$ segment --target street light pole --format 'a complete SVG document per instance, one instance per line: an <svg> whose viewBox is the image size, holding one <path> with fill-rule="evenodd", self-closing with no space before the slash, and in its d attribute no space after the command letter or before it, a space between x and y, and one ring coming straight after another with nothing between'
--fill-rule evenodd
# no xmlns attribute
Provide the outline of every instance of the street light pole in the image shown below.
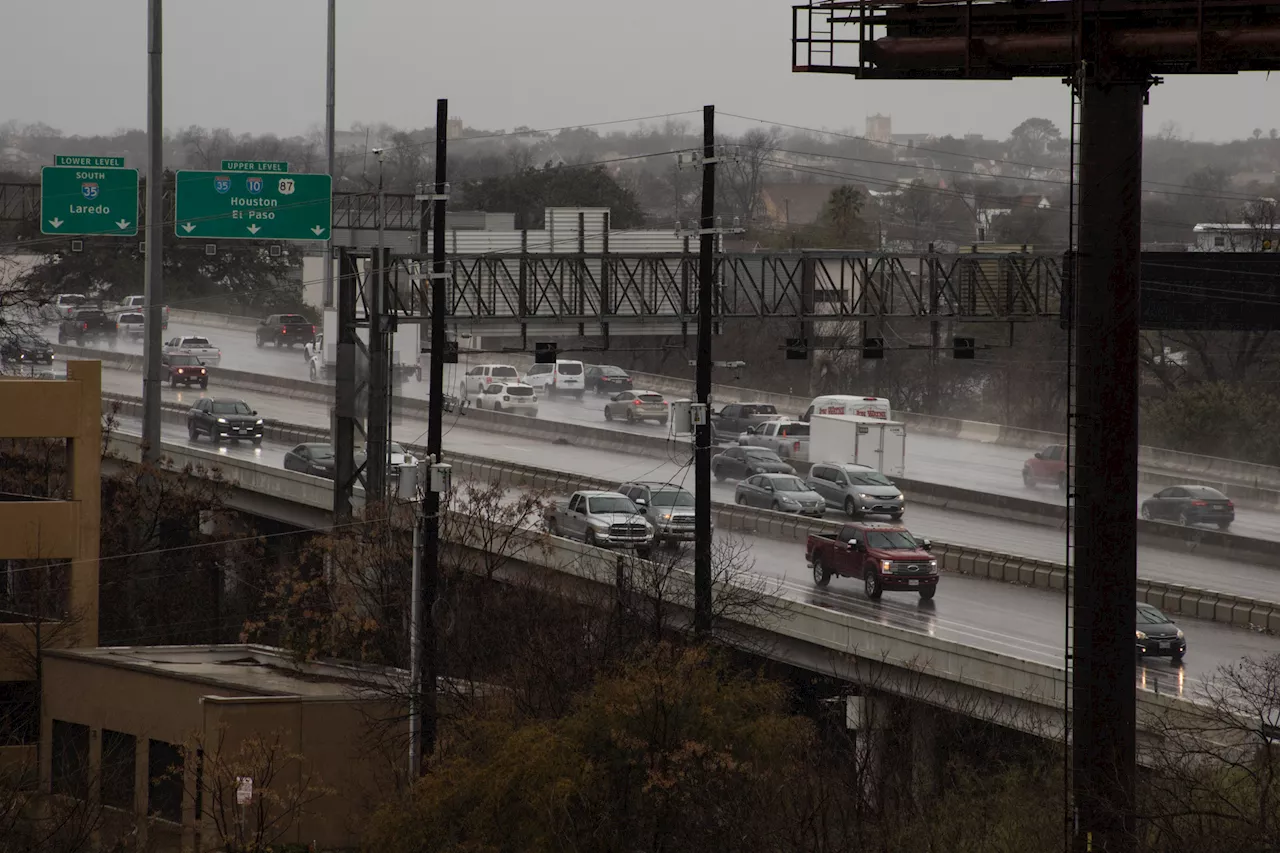
<svg viewBox="0 0 1280 853"><path fill-rule="evenodd" d="M336 0L328 0L327 70L326 79L326 139L327 171L336 184L335 167L335 132L336 66ZM333 306L335 301L333 266L334 266L332 232L330 238L325 244L324 286L324 296L323 303L326 308Z"/></svg>
<svg viewBox="0 0 1280 853"><path fill-rule="evenodd" d="M147 129L148 155L144 282L145 317L142 443L143 461L158 462L162 449L161 412L161 356L164 300L162 231L164 219L163 193L164 183L162 93L162 0L148 0L148 96Z"/></svg>

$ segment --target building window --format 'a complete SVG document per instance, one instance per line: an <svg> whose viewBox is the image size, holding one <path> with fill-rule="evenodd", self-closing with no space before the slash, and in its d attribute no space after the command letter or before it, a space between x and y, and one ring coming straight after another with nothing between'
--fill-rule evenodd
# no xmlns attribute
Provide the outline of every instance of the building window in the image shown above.
<svg viewBox="0 0 1280 853"><path fill-rule="evenodd" d="M100 792L102 805L130 811L134 810L136 739L133 735L107 730L102 730L102 749L100 763L101 775Z"/></svg>
<svg viewBox="0 0 1280 853"><path fill-rule="evenodd" d="M181 823L184 776L182 749L172 744L157 740L150 740L148 760L149 795L148 802L148 814L176 823Z"/></svg>
<svg viewBox="0 0 1280 853"><path fill-rule="evenodd" d="M34 744L39 741L39 687L36 681L0 681L0 746L12 746Z"/></svg>
<svg viewBox="0 0 1280 853"><path fill-rule="evenodd" d="M89 754L90 730L88 726L56 720L52 723L51 764L51 788L53 794L88 800L89 786L88 758Z"/></svg>
<svg viewBox="0 0 1280 853"><path fill-rule="evenodd" d="M1225 236L1218 235L1214 237L1214 246L1220 248L1226 246L1226 240Z"/></svg>

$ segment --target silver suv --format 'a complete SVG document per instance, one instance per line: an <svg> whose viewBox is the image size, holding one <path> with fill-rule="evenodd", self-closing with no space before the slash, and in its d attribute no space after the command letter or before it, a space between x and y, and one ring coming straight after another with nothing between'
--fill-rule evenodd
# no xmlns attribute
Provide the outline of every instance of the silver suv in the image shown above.
<svg viewBox="0 0 1280 853"><path fill-rule="evenodd" d="M905 510L905 499L899 488L882 474L870 467L851 463L825 462L813 464L806 481L807 485L822 496L829 506L840 506L852 519L868 515L888 515L895 519L901 518Z"/></svg>
<svg viewBox="0 0 1280 853"><path fill-rule="evenodd" d="M623 483L617 490L631 499L657 531L656 538L664 542L694 541L695 535L694 495L686 489L674 483L648 482Z"/></svg>

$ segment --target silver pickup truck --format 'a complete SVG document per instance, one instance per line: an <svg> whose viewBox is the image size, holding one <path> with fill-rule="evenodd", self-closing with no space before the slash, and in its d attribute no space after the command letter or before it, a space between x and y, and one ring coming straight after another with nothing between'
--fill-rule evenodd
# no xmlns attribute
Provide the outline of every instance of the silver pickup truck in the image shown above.
<svg viewBox="0 0 1280 853"><path fill-rule="evenodd" d="M750 427L740 435L738 441L739 445L761 447L773 450L784 460L808 461L810 425L800 421L785 419L775 419Z"/></svg>
<svg viewBox="0 0 1280 853"><path fill-rule="evenodd" d="M587 544L611 548L636 549L641 556L645 555L653 544L655 533L654 527L647 521L630 498L618 492L596 491L578 491L566 501L558 501L547 510L546 523L548 531L555 535L583 541Z"/></svg>

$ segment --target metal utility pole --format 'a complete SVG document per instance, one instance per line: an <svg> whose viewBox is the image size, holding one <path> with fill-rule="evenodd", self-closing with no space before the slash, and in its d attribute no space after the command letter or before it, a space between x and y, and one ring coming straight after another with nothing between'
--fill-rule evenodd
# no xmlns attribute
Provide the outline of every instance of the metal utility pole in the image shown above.
<svg viewBox="0 0 1280 853"><path fill-rule="evenodd" d="M335 169L335 111L336 89L336 0L328 0L326 99L326 138L327 172L336 182ZM324 307L331 307L334 303L333 244L332 235L325 245L324 286Z"/></svg>
<svg viewBox="0 0 1280 853"><path fill-rule="evenodd" d="M694 628L699 633L709 632L712 626L712 541L711 460L712 434L710 404L712 379L712 327L714 304L714 254L717 236L715 218L715 167L714 106L704 106L703 179L700 226L698 319L697 331L696 396L704 415L694 434L695 492L695 564L694 581L695 591Z"/></svg>
<svg viewBox="0 0 1280 853"><path fill-rule="evenodd" d="M367 501L381 503L387 500L390 421L390 344L391 318L387 309L387 254L385 248L385 220L386 216L383 165L383 148L373 150L377 157L379 166L377 206L378 224L378 246L372 262L368 287L372 290L369 300L370 322L369 345L369 398L367 428L366 465Z"/></svg>
<svg viewBox="0 0 1280 853"><path fill-rule="evenodd" d="M435 179L432 196L432 261L429 281L431 318L427 448L430 464L443 462L444 368L446 352L446 290L448 279L445 251L446 243L448 99L439 99L437 105ZM420 634L422 680L421 703L422 707L421 750L424 768L426 758L433 754L437 731L436 708L436 690L438 674L437 639L434 617L440 570L440 494L430 488L429 484L424 496L423 526L424 553L422 561L421 606L422 628Z"/></svg>
<svg viewBox="0 0 1280 853"><path fill-rule="evenodd" d="M161 394L162 386L160 374L164 303L162 230L164 221L163 191L164 187L162 93L162 0L148 0L148 111L147 122L148 154L144 281L145 323L142 438L144 461L155 462L160 458L162 447Z"/></svg>
<svg viewBox="0 0 1280 853"><path fill-rule="evenodd" d="M1075 553L1073 673L1073 794L1080 830L1076 850L1126 851L1134 848L1136 755L1135 662L1129 635L1135 622L1137 537L1133 508L1137 504L1141 159L1144 100L1150 81L1146 74L1123 75L1108 67L1105 77L1092 70L1082 83L1076 355L1077 413L1075 427Z"/></svg>
<svg viewBox="0 0 1280 853"><path fill-rule="evenodd" d="M421 642L423 605L421 589L424 526L422 514L421 503L417 502L415 506L415 520L413 535L411 590L410 648L409 735L409 773L411 778L420 775L422 768L421 752L422 710Z"/></svg>

